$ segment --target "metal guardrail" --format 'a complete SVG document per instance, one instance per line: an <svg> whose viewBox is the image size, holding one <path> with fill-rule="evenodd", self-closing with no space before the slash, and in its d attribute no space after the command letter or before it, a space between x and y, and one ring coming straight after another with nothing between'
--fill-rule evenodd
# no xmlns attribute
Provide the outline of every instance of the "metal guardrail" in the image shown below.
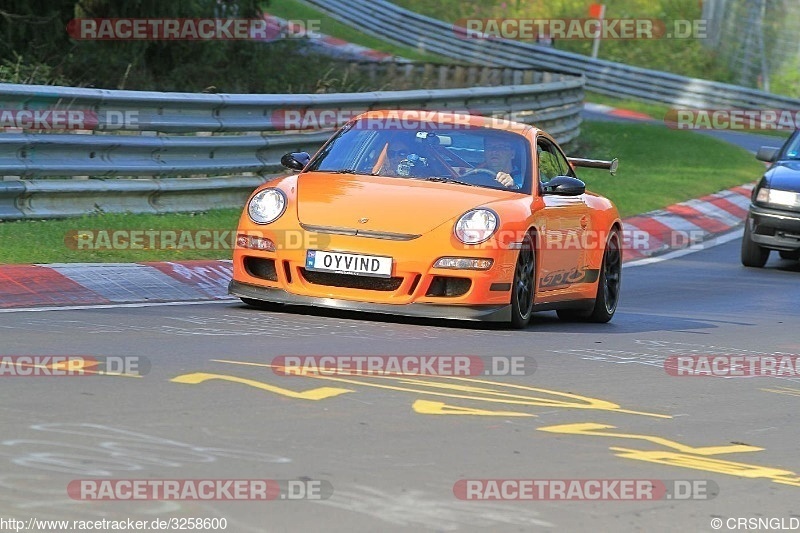
<svg viewBox="0 0 800 533"><path fill-rule="evenodd" d="M395 61L364 61L350 62L346 64L347 71L367 78L373 86L394 90L419 89L441 89L486 86L511 85L520 85L546 83L563 79L563 74L531 68L518 68L506 66L493 66L462 63L439 64L405 61L395 57Z"/></svg>
<svg viewBox="0 0 800 533"><path fill-rule="evenodd" d="M110 180L28 180L0 182L0 219L51 218L61 218L101 212L163 213L193 211L203 211L225 207L238 207L243 205L250 192L270 178L254 176L235 176L210 178Z"/></svg>
<svg viewBox="0 0 800 533"><path fill-rule="evenodd" d="M0 180L0 219L65 217L99 211L118 212L175 212L241 205L252 190L280 168L280 156L289 151L315 152L329 136L332 128L313 131L287 130L286 112L332 111L338 125L351 116L370 109L397 109L452 110L513 119L542 127L564 143L578 136L584 84L583 77L558 76L561 80L538 84L452 89L297 95L255 95L164 93L0 84L0 110L79 110L92 118L95 133L0 133L0 176L35 178L64 176L102 178L126 176L192 177L177 179ZM202 178L198 175L255 174L238 180L227 178ZM132 119L120 123L119 116Z"/></svg>
<svg viewBox="0 0 800 533"><path fill-rule="evenodd" d="M726 107L748 108L797 109L800 105L800 100L743 87L657 71L589 57L529 43L502 39L468 39L458 36L453 25L402 8L385 0L304 0L333 17L366 33L401 44L447 57L476 64L539 68L554 71L566 71L585 75L587 90L618 97L627 97L679 106L703 108Z"/></svg>
<svg viewBox="0 0 800 533"><path fill-rule="evenodd" d="M314 111L359 112L374 109L468 109L494 116L502 116L524 109L536 112L545 106L560 105L566 108L567 115L579 111L582 97L583 81L579 76L562 76L557 80L542 84L514 85L437 90L380 91L372 92L316 94L207 94L124 91L10 84L0 84L0 109L35 109L88 110L97 122L95 129L99 131L126 131L172 133L199 133L286 132L286 111ZM133 117L124 123L123 117Z"/></svg>
<svg viewBox="0 0 800 533"><path fill-rule="evenodd" d="M0 174L30 178L65 176L113 177L122 176L156 176L171 177L212 174L263 173L280 169L280 157L290 151L310 150L319 146L330 136L329 131L288 135L263 136L259 135L176 136L51 134L41 133L0 134Z"/></svg>

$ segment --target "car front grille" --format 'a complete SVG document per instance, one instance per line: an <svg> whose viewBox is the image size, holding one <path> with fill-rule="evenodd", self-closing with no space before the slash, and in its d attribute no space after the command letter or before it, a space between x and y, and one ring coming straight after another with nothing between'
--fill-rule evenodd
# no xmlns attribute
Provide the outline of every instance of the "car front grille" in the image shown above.
<svg viewBox="0 0 800 533"><path fill-rule="evenodd" d="M394 291L398 289L402 283L403 277L393 277L389 278L344 274L314 271L301 268L300 271L305 280L312 284L365 290L388 291Z"/></svg>

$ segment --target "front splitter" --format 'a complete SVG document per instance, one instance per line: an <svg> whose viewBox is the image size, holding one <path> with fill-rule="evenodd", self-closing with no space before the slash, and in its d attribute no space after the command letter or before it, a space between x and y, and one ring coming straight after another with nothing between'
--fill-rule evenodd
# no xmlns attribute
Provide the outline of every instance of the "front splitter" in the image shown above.
<svg viewBox="0 0 800 533"><path fill-rule="evenodd" d="M406 304L385 304L348 300L297 295L279 289L262 287L243 283L231 280L228 290L229 294L242 298L249 298L278 304L321 307L351 311L358 311L401 316L495 322L507 322L511 320L511 304L467 306L453 305L422 304L418 303Z"/></svg>

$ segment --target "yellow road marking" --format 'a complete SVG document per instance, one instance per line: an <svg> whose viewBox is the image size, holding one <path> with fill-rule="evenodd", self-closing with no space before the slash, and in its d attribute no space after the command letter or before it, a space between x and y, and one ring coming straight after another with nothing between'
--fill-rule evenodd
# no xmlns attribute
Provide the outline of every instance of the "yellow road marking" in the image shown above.
<svg viewBox="0 0 800 533"><path fill-rule="evenodd" d="M795 472L787 470L705 457L701 457L666 451L645 451L614 447L609 449L618 453L614 454L619 457L667 465L706 471L749 478L765 478L777 482L796 486L800 486L800 479Z"/></svg>
<svg viewBox="0 0 800 533"><path fill-rule="evenodd" d="M712 455L759 451L764 449L758 447L746 445L729 445L697 448L686 445L661 437L649 435L619 433L602 431L606 429L615 429L616 426L593 423L576 423L538 428L538 430L547 432L621 438L643 440L683 452L699 455Z"/></svg>
<svg viewBox="0 0 800 533"><path fill-rule="evenodd" d="M693 447L659 436L602 431L606 429L615 429L615 426L595 423L577 423L537 428L541 431L556 433L642 440L679 451L650 451L616 447L609 448L619 457L698 470L750 478L766 478L775 482L800 487L800 477L794 472L789 470L711 458L707 456L724 454L763 451L764 448L747 445L729 445L702 447Z"/></svg>
<svg viewBox="0 0 800 533"><path fill-rule="evenodd" d="M788 387L779 387L775 389L760 389L763 391L794 396L800 396L800 389L796 389Z"/></svg>
<svg viewBox="0 0 800 533"><path fill-rule="evenodd" d="M311 389L306 391L298 392L287 389L274 386L253 380L225 375L199 372L181 375L169 380L172 382L188 384L198 384L210 380L216 379L238 383L264 390L295 399L314 400L320 400L333 397L350 392L355 392L348 389L325 387Z"/></svg>
<svg viewBox="0 0 800 533"><path fill-rule="evenodd" d="M485 416L520 417L536 417L536 415L525 413L510 411L493 411L477 409L448 405L443 402L438 402L423 400L417 400L412 404L412 409L416 412L421 414L438 415L462 415Z"/></svg>
<svg viewBox="0 0 800 533"><path fill-rule="evenodd" d="M618 404L594 398L568 393L519 385L505 384L480 379L451 376L424 376L428 378L437 378L441 381L416 377L376 375L345 374L359 379L347 378L301 371L297 376L390 390L468 400L517 405L557 408L585 409L607 411L662 418L673 418L667 415L623 409ZM214 362L257 367L282 369L286 367L280 365L215 359ZM553 395L557 399L545 398L505 392L501 388ZM393 381L400 385L418 386L423 388L412 388L371 382L364 378ZM466 384L450 383L446 381L467 383ZM566 401L558 398L565 398L574 401ZM446 392L431 389L440 389Z"/></svg>
<svg viewBox="0 0 800 533"><path fill-rule="evenodd" d="M424 376L428 378L378 375L357 375L360 379L351 379L308 372L297 375L311 378L419 394L506 404L598 410L664 418L673 418L669 415L626 410L611 402L569 393L511 384L501 384L485 380L452 376ZM765 478L777 483L800 487L800 476L789 470L711 458L715 455L764 451L762 447L740 444L696 447L653 435L614 432L617 426L588 422L541 427L537 430L554 433L640 440L668 448L673 450L649 451L618 447L609 448L618 457L748 478ZM355 391L351 389L322 387L299 392L236 376L199 372L178 376L170 381L179 383L196 384L215 379L239 383L295 399L320 400ZM412 406L413 411L421 414L520 417L536 417L534 414L512 411L495 411L450 405L441 401L415 400ZM212 360L220 363L271 368L286 368L278 365L225 360ZM547 398L511 393L514 391L523 391L551 395L557 398ZM396 384L422 387L413 388L367 381L367 377L377 381L393 380ZM764 389L773 392L800 395L800 390L784 388L785 391Z"/></svg>

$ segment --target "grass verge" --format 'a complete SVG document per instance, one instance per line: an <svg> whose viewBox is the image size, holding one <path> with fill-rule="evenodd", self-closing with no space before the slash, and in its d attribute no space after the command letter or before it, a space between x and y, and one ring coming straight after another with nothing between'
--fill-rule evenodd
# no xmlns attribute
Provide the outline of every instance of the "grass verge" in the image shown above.
<svg viewBox="0 0 800 533"><path fill-rule="evenodd" d="M615 108L633 111L647 114L655 120L664 121L668 113L672 107L665 104L661 104L652 102L647 102L631 99L623 99L591 92L587 91L585 94L585 101L600 104L607 105ZM756 130L743 130L744 133L750 133L779 138L786 141L794 130L780 130L758 129Z"/></svg>
<svg viewBox="0 0 800 533"><path fill-rule="evenodd" d="M201 213L156 215L148 214L106 214L59 220L29 220L0 222L0 263L118 262L165 261L177 261L197 259L231 259L231 236L223 232L235 231L241 209L222 209ZM175 246L164 248L157 243L157 249L113 249L114 230L122 230L126 232L155 230L176 232ZM216 242L209 236L190 233L199 230L206 230L219 237ZM139 245L149 247L150 236L142 235ZM227 236L227 245L219 241ZM119 237L129 240L125 234Z"/></svg>
<svg viewBox="0 0 800 533"><path fill-rule="evenodd" d="M581 138L571 146L570 155L598 158L619 157L620 167L616 177L610 177L606 171L591 169L579 169L579 174L587 183L589 189L610 198L615 202L623 216L638 214L758 179L765 167L744 150L715 139L690 132L671 130L656 125L603 122L583 122ZM180 233L207 229L219 236L235 230L240 212L237 208L194 214L149 215L145 214L108 214L63 220L0 222L0 263L109 262L172 261L199 259L229 259L232 252L220 241L211 241L211 249L204 248L210 238L194 234L185 240L180 241ZM113 230L172 230L178 234L175 247L156 249L112 249ZM79 248L81 236L93 231L91 243L102 245L101 249ZM144 234L141 245L148 243L148 237Z"/></svg>
<svg viewBox="0 0 800 533"><path fill-rule="evenodd" d="M687 131L671 130L659 125L586 121L581 126L581 137L571 148L570 155L603 159L619 157L620 165L616 176L612 177L605 171L593 169L579 169L579 176L587 182L587 188L613 200L624 217L642 213L746 183L756 181L764 171L764 165L745 150L714 138Z"/></svg>

